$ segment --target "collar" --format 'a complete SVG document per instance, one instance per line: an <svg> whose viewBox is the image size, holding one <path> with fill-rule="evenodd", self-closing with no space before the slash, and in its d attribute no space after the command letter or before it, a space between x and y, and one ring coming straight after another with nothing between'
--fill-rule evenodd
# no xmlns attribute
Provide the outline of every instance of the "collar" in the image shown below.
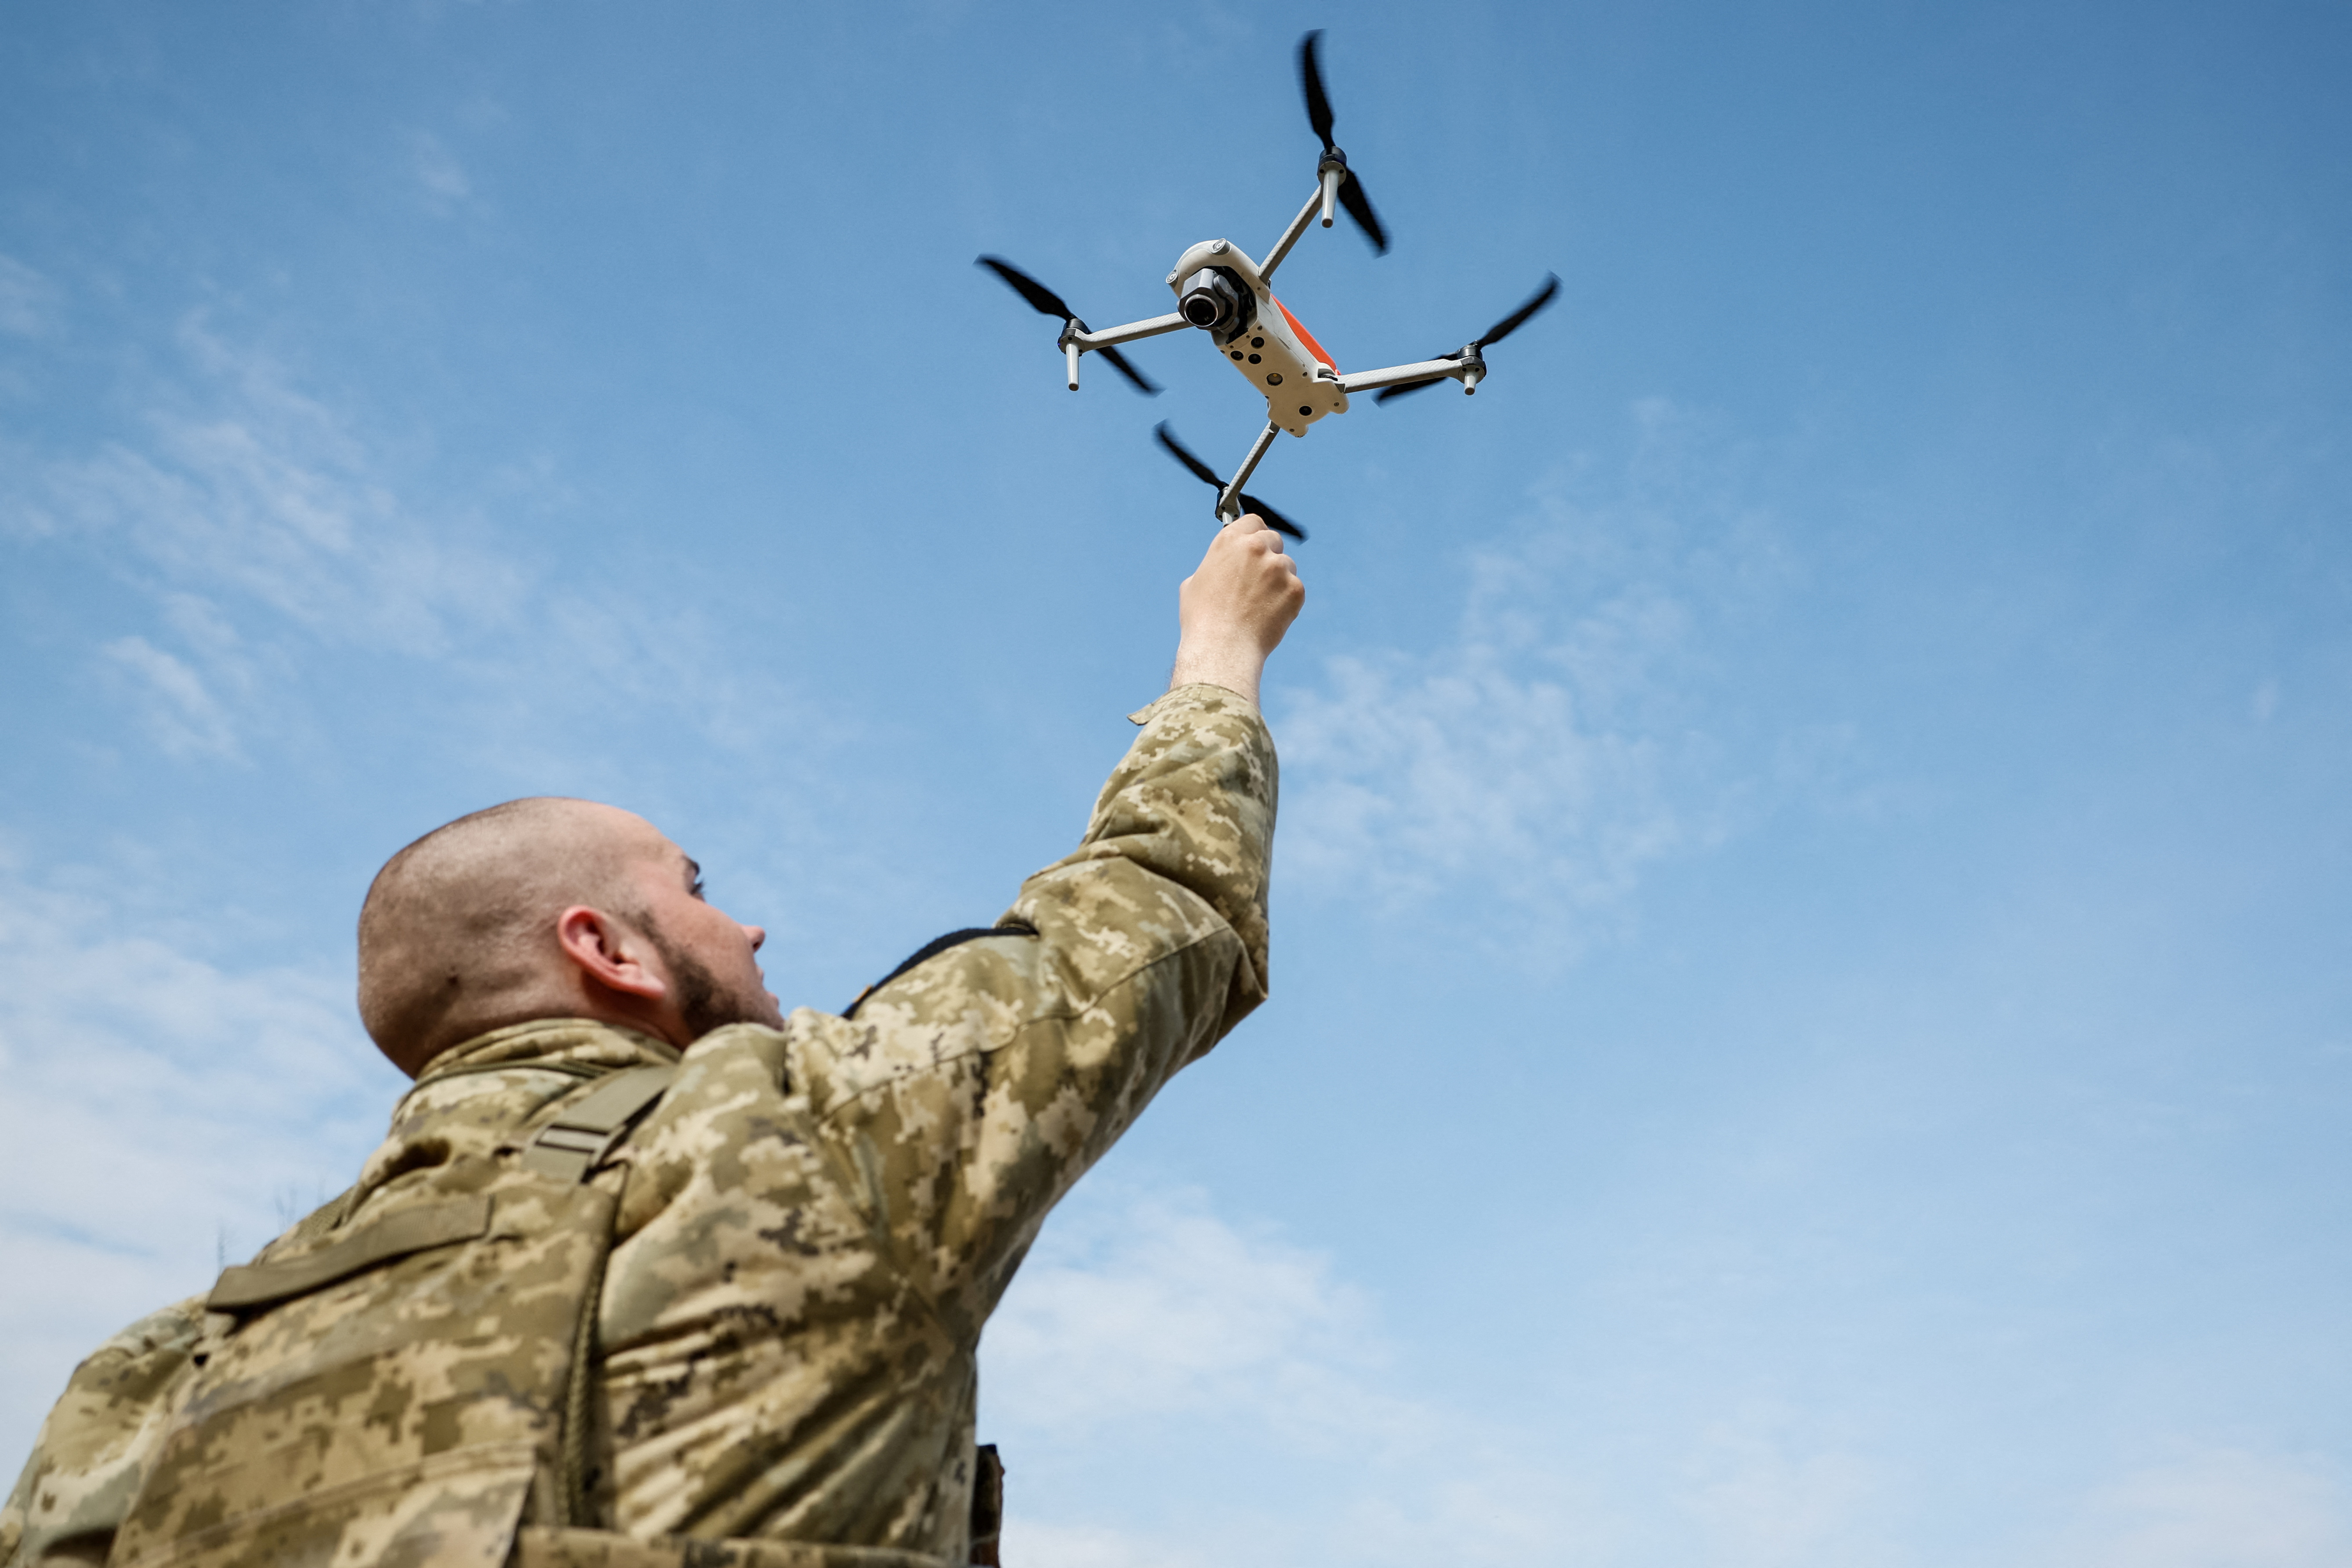
<svg viewBox="0 0 2352 1568"><path fill-rule="evenodd" d="M604 1071L650 1065L675 1065L682 1054L667 1043L631 1029L583 1018L549 1018L511 1025L478 1036L433 1058L409 1092L453 1074L513 1067L541 1067L593 1076Z"/></svg>

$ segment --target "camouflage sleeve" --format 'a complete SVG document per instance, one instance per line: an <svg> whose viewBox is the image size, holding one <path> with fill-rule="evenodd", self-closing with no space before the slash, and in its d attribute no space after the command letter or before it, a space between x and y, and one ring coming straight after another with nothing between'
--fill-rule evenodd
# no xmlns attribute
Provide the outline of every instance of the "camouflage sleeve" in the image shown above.
<svg viewBox="0 0 2352 1568"><path fill-rule="evenodd" d="M811 1034L801 1079L896 1259L944 1319L976 1334L1049 1209L1121 1133L1175 1071L1206 1051L1267 994L1266 885L1278 781L1273 743L1254 704L1222 688L1194 684L1169 693L1151 707L1129 753L1105 786L1079 848L1028 879L1007 916L1034 926L1038 937L986 938L949 951L870 994L855 1020Z"/></svg>
<svg viewBox="0 0 2352 1568"><path fill-rule="evenodd" d="M204 1323L203 1300L199 1297L160 1310L117 1333L78 1366L45 1423L16 1487L0 1511L0 1568L26 1568L47 1563L99 1563L104 1561L144 1470Z"/></svg>

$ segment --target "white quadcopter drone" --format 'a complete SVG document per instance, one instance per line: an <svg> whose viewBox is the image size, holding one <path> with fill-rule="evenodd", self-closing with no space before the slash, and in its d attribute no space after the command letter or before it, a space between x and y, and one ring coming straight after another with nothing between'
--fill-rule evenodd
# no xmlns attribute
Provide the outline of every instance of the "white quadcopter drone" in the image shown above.
<svg viewBox="0 0 2352 1568"><path fill-rule="evenodd" d="M1319 210L1323 227L1333 226L1335 205L1344 207L1380 254L1388 248L1386 234L1341 150L1331 140L1333 117L1317 64L1318 30L1301 40L1299 64L1308 121L1322 143L1317 190L1260 263L1223 237L1196 244L1184 251L1165 280L1179 299L1177 312L1093 331L1055 294L999 257L979 258L1040 312L1064 321L1057 345L1065 353L1069 390L1078 390L1081 354L1094 351L1148 395L1160 390L1118 353L1118 345L1190 328L1204 331L1231 364L1266 399L1269 420L1230 481L1222 479L1160 424L1155 432L1161 444L1196 476L1219 490L1215 514L1223 521L1254 511L1272 527L1303 541L1306 531L1242 489L1280 430L1299 437L1325 416L1349 412L1350 394L1378 390L1378 403L1454 378L1471 395L1487 374L1483 350L1499 342L1553 300L1560 284L1554 275L1519 308L1470 343L1432 360L1342 374L1328 353L1270 290L1270 279Z"/></svg>

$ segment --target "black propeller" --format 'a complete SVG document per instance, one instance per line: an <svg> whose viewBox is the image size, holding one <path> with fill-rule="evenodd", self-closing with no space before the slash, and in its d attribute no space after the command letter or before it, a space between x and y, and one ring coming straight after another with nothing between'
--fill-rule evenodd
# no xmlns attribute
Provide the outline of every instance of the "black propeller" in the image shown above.
<svg viewBox="0 0 2352 1568"><path fill-rule="evenodd" d="M977 264L992 269L1039 312L1066 321L1082 332L1089 330L1055 293L1001 258L984 255L977 258ZM1114 347L1092 350L1147 395L1157 395L1161 388L1134 368Z"/></svg>
<svg viewBox="0 0 2352 1568"><path fill-rule="evenodd" d="M1548 275L1547 282L1522 305L1463 350L1436 357L1460 360L1476 355L1483 366L1483 349L1500 342L1552 302L1561 284L1556 275ZM1380 404L1454 378L1440 376L1388 387L1376 395L1375 401Z"/></svg>
<svg viewBox="0 0 2352 1568"><path fill-rule="evenodd" d="M1318 65L1317 51L1320 29L1307 33L1301 42L1299 56L1301 79L1310 126L1320 140L1326 158L1336 162L1346 172L1337 193L1338 199L1374 247L1376 253L1386 253L1388 237L1357 176L1346 164L1346 157L1332 141L1333 115Z"/></svg>
<svg viewBox="0 0 2352 1568"><path fill-rule="evenodd" d="M1197 477L1222 494L1226 482L1172 436L1165 421L1155 426L1155 436L1166 450ZM1270 528L1303 542L1307 537L1306 531L1257 498L1244 493L1238 498L1245 512L1257 514Z"/></svg>

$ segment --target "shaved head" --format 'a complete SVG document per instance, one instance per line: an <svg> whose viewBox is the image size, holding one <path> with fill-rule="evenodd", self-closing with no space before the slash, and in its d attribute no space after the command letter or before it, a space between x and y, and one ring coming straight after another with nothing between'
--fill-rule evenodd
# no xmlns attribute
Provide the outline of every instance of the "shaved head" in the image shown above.
<svg viewBox="0 0 2352 1568"><path fill-rule="evenodd" d="M454 821L398 851L373 879L359 921L359 1008L364 1026L387 1057L411 1074L446 1047L500 1025L544 1015L565 977L555 936L556 920L568 906L590 905L644 930L650 928L631 874L640 864L677 851L649 823L616 807L562 797L532 797L499 805Z"/></svg>

